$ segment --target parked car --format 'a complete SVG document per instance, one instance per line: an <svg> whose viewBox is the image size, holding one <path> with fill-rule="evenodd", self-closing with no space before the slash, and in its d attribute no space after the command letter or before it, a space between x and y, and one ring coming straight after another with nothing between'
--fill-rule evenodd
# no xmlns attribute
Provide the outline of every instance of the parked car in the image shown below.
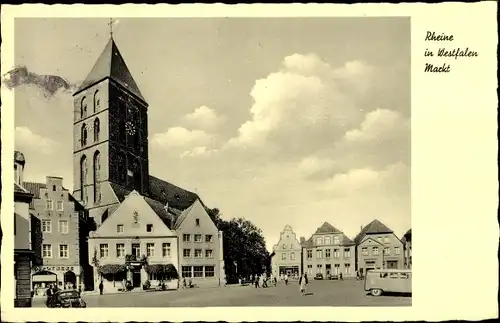
<svg viewBox="0 0 500 323"><path fill-rule="evenodd" d="M339 278L339 276L337 275L328 274L326 279L331 280L338 280Z"/></svg>
<svg viewBox="0 0 500 323"><path fill-rule="evenodd" d="M77 308L85 308L87 303L82 299L79 292L75 290L62 290L56 292L52 297L51 307L70 308L72 307Z"/></svg>
<svg viewBox="0 0 500 323"><path fill-rule="evenodd" d="M322 273L317 273L314 278L314 280L323 280L324 278Z"/></svg>

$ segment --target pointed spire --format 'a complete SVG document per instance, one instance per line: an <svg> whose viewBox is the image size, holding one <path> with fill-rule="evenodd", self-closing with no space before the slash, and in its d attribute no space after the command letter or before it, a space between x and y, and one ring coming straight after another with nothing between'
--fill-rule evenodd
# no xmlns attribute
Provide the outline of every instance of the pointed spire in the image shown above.
<svg viewBox="0 0 500 323"><path fill-rule="evenodd" d="M127 66L113 38L111 37L106 46L97 60L92 69L86 78L82 83L74 94L75 95L83 90L104 80L109 78L117 83L137 97L140 100L147 104L145 99L140 91Z"/></svg>

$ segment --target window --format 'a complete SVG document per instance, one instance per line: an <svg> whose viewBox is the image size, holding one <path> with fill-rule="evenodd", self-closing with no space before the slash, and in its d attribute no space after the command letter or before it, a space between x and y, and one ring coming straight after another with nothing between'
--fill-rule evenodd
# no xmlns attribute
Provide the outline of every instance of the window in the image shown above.
<svg viewBox="0 0 500 323"><path fill-rule="evenodd" d="M68 258L69 256L69 254L68 245L64 244L63 245L59 245L59 258Z"/></svg>
<svg viewBox="0 0 500 323"><path fill-rule="evenodd" d="M153 230L153 225L151 224L147 224L146 227L146 231L148 232L152 232Z"/></svg>
<svg viewBox="0 0 500 323"><path fill-rule="evenodd" d="M196 234L195 237L195 242L202 242L202 235L200 234Z"/></svg>
<svg viewBox="0 0 500 323"><path fill-rule="evenodd" d="M290 254L290 260L295 260L295 254L296 253L292 252Z"/></svg>
<svg viewBox="0 0 500 323"><path fill-rule="evenodd" d="M373 247L373 251L372 252L374 256L379 255L379 251L378 247Z"/></svg>
<svg viewBox="0 0 500 323"><path fill-rule="evenodd" d="M384 243L389 243L389 238L388 237L384 237Z"/></svg>
<svg viewBox="0 0 500 323"><path fill-rule="evenodd" d="M51 200L46 200L46 210L53 210L53 201Z"/></svg>
<svg viewBox="0 0 500 323"><path fill-rule="evenodd" d="M100 161L100 153L101 152L97 151L94 154L94 158L93 177L93 181L94 187L93 185L94 191L94 203L100 202L101 198L100 185L100 170L101 166Z"/></svg>
<svg viewBox="0 0 500 323"><path fill-rule="evenodd" d="M95 118L94 123L94 142L98 142L99 141L100 127L100 123L99 118Z"/></svg>
<svg viewBox="0 0 500 323"><path fill-rule="evenodd" d="M81 197L81 201L85 204L87 198L86 197L86 189L85 189L87 177L87 159L85 155L84 154L81 158L80 163L80 181Z"/></svg>
<svg viewBox="0 0 500 323"><path fill-rule="evenodd" d="M194 266L193 270L194 272L194 277L203 277L203 266Z"/></svg>
<svg viewBox="0 0 500 323"><path fill-rule="evenodd" d="M196 226L200 226L200 219L197 218L196 221Z"/></svg>
<svg viewBox="0 0 500 323"><path fill-rule="evenodd" d="M183 252L183 257L186 258L190 258L191 256L191 249L184 249Z"/></svg>
<svg viewBox="0 0 500 323"><path fill-rule="evenodd" d="M42 220L42 232L45 233L51 233L51 220Z"/></svg>
<svg viewBox="0 0 500 323"><path fill-rule="evenodd" d="M123 233L124 231L124 225L122 224L118 224L117 227L116 232L119 233Z"/></svg>
<svg viewBox="0 0 500 323"><path fill-rule="evenodd" d="M281 255L281 259L283 260L287 260L286 253L283 252Z"/></svg>
<svg viewBox="0 0 500 323"><path fill-rule="evenodd" d="M344 248L344 258L350 258L350 248Z"/></svg>
<svg viewBox="0 0 500 323"><path fill-rule="evenodd" d="M109 255L109 251L108 244L100 244L100 257L103 258L107 258Z"/></svg>
<svg viewBox="0 0 500 323"><path fill-rule="evenodd" d="M116 246L116 257L119 258L124 258L125 256L125 245L122 243L117 243Z"/></svg>
<svg viewBox="0 0 500 323"><path fill-rule="evenodd" d="M56 185L52 185L52 190L55 191L56 191Z"/></svg>
<svg viewBox="0 0 500 323"><path fill-rule="evenodd" d="M201 249L195 249L195 254L194 252L195 258L203 258L203 254Z"/></svg>
<svg viewBox="0 0 500 323"><path fill-rule="evenodd" d="M307 257L308 259L312 259L312 251L313 250L309 249L307 251Z"/></svg>
<svg viewBox="0 0 500 323"><path fill-rule="evenodd" d="M94 112L95 114L98 110L99 112L100 106L99 92L97 89L94 94L94 108L93 106L94 110Z"/></svg>
<svg viewBox="0 0 500 323"><path fill-rule="evenodd" d="M213 258L213 250L208 250L208 248L205 252L205 257L208 258Z"/></svg>
<svg viewBox="0 0 500 323"><path fill-rule="evenodd" d="M334 249L334 258L336 259L340 258L340 254L339 249Z"/></svg>
<svg viewBox="0 0 500 323"><path fill-rule="evenodd" d="M333 244L337 245L340 244L340 237L338 236L334 236L334 239Z"/></svg>
<svg viewBox="0 0 500 323"><path fill-rule="evenodd" d="M351 268L350 264L346 263L348 264L345 264L345 274L350 275L351 273Z"/></svg>
<svg viewBox="0 0 500 323"><path fill-rule="evenodd" d="M182 277L184 277L188 278L192 277L192 269L191 271L192 267L190 266L182 266Z"/></svg>
<svg viewBox="0 0 500 323"><path fill-rule="evenodd" d="M362 255L364 256L368 256L368 248L364 247L362 249Z"/></svg>
<svg viewBox="0 0 500 323"><path fill-rule="evenodd" d="M87 143L87 125L84 123L83 122L81 129L81 146L84 147Z"/></svg>
<svg viewBox="0 0 500 323"><path fill-rule="evenodd" d="M190 236L191 238L190 234L183 234L183 242L190 242Z"/></svg>
<svg viewBox="0 0 500 323"><path fill-rule="evenodd" d="M318 252L317 253L316 258L319 259L323 258L323 254L321 249L316 251Z"/></svg>
<svg viewBox="0 0 500 323"><path fill-rule="evenodd" d="M331 238L330 236L326 236L324 239L324 243L327 245L330 245L331 243Z"/></svg>
<svg viewBox="0 0 500 323"><path fill-rule="evenodd" d="M340 271L340 264L335 264L334 267L334 273L335 275L339 275Z"/></svg>
<svg viewBox="0 0 500 323"><path fill-rule="evenodd" d="M155 252L155 248L154 243L147 243L146 246L146 253L147 257L154 257Z"/></svg>
<svg viewBox="0 0 500 323"><path fill-rule="evenodd" d="M317 273L321 273L322 271L322 264L318 264L317 267Z"/></svg>
<svg viewBox="0 0 500 323"><path fill-rule="evenodd" d="M331 249L325 249L325 256L326 258L330 258L331 256Z"/></svg>
<svg viewBox="0 0 500 323"><path fill-rule="evenodd" d="M384 255L390 255L390 249L391 248L388 247L384 248Z"/></svg>
<svg viewBox="0 0 500 323"><path fill-rule="evenodd" d="M59 232L63 234L67 234L69 230L68 220L59 220Z"/></svg>
<svg viewBox="0 0 500 323"><path fill-rule="evenodd" d="M213 236L211 235L206 235L205 238L205 242L212 242L213 240Z"/></svg>
<svg viewBox="0 0 500 323"><path fill-rule="evenodd" d="M316 245L322 245L323 243L323 238L321 237L317 237L316 240Z"/></svg>
<svg viewBox="0 0 500 323"><path fill-rule="evenodd" d="M307 268L307 270L308 274L312 275L313 274L312 265L308 265Z"/></svg>
<svg viewBox="0 0 500 323"><path fill-rule="evenodd" d="M43 244L42 247L42 257L45 258L52 258L52 246L49 244Z"/></svg>
<svg viewBox="0 0 500 323"><path fill-rule="evenodd" d="M56 205L57 209L57 211L63 211L63 201L57 201Z"/></svg>
<svg viewBox="0 0 500 323"><path fill-rule="evenodd" d="M84 97L86 96L82 97L81 104L81 117L82 119L86 117L87 115L87 108L86 97Z"/></svg>
<svg viewBox="0 0 500 323"><path fill-rule="evenodd" d="M139 259L141 255L140 246L140 244L138 243L133 243L132 246L132 255L136 257L136 259Z"/></svg>
<svg viewBox="0 0 500 323"><path fill-rule="evenodd" d="M205 266L205 277L214 277L215 275L215 267L213 266Z"/></svg>
<svg viewBox="0 0 500 323"><path fill-rule="evenodd" d="M400 248L399 247L395 247L394 249L395 253L395 255L400 255Z"/></svg>
<svg viewBox="0 0 500 323"><path fill-rule="evenodd" d="M162 246L162 256L165 257L171 257L171 250L170 243L163 243Z"/></svg>

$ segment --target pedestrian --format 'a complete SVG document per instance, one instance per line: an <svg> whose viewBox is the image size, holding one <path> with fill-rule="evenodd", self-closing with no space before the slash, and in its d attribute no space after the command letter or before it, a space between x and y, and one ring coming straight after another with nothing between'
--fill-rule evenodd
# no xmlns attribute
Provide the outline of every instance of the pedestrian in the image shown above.
<svg viewBox="0 0 500 323"><path fill-rule="evenodd" d="M285 285L289 284L288 283L288 276L286 273L284 277Z"/></svg>
<svg viewBox="0 0 500 323"><path fill-rule="evenodd" d="M259 279L257 275L255 275L255 279L254 282L255 288L258 288L259 286Z"/></svg>
<svg viewBox="0 0 500 323"><path fill-rule="evenodd" d="M186 289L187 287L186 279L184 276L183 281L183 289Z"/></svg>
<svg viewBox="0 0 500 323"><path fill-rule="evenodd" d="M266 281L263 274L262 276L261 274L259 281L260 279L260 287L261 285L263 289L264 288L266 287Z"/></svg>
<svg viewBox="0 0 500 323"><path fill-rule="evenodd" d="M122 281L122 291L125 292L126 290L126 281L124 278Z"/></svg>
<svg viewBox="0 0 500 323"><path fill-rule="evenodd" d="M103 295L103 282L101 279L99 286L100 295Z"/></svg>
<svg viewBox="0 0 500 323"><path fill-rule="evenodd" d="M53 293L52 289L52 285L49 285L46 291L46 297L47 295L46 304L47 307L51 307L52 303L52 293Z"/></svg>
<svg viewBox="0 0 500 323"><path fill-rule="evenodd" d="M303 274L300 278L299 281L301 296L304 296L306 291L306 287L308 283L307 276L307 274Z"/></svg>
<svg viewBox="0 0 500 323"><path fill-rule="evenodd" d="M339 275L339 279L342 280L343 280L343 276L341 272Z"/></svg>

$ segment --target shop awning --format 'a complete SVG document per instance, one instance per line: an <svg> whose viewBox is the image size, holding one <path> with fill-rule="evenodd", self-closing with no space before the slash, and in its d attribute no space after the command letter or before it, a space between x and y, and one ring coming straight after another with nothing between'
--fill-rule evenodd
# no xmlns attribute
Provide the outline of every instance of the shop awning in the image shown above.
<svg viewBox="0 0 500 323"><path fill-rule="evenodd" d="M32 282L56 282L57 280L57 276L54 274L50 274L46 275L33 275L32 278Z"/></svg>

